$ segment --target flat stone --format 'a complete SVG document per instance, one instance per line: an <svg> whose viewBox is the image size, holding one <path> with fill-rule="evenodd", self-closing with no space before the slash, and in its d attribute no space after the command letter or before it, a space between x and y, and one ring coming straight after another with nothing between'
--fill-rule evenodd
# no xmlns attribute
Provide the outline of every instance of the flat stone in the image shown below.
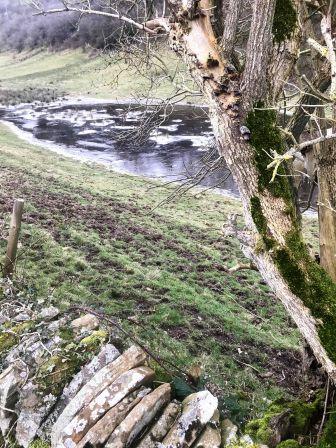
<svg viewBox="0 0 336 448"><path fill-rule="evenodd" d="M238 441L237 435L238 429L238 427L232 423L229 419L226 419L222 421L221 426L222 440L223 446L225 446L234 443Z"/></svg>
<svg viewBox="0 0 336 448"><path fill-rule="evenodd" d="M151 389L147 388L140 388L130 394L103 416L88 432L76 446L76 448L85 448L85 446L103 446L114 430L124 419L127 415L141 400L144 396L151 392Z"/></svg>
<svg viewBox="0 0 336 448"><path fill-rule="evenodd" d="M54 448L60 439L60 435L64 428L69 425L76 414L89 405L90 402L105 389L123 373L138 366L143 364L146 360L147 356L143 350L136 346L132 346L118 358L97 372L91 380L81 388L77 394L65 408L52 428L51 437L51 443Z"/></svg>
<svg viewBox="0 0 336 448"><path fill-rule="evenodd" d="M49 413L58 398L52 395L43 396L39 393L37 385L33 384L33 382L29 382L21 389L20 401L19 405L21 410L16 425L16 439L19 445L25 448L27 448L34 439L41 424L44 419Z"/></svg>
<svg viewBox="0 0 336 448"><path fill-rule="evenodd" d="M7 368L0 376L0 428L3 435L6 435L17 417L15 410L15 407L18 400L19 392L20 387L24 384L28 374L27 368L23 365L16 363Z"/></svg>
<svg viewBox="0 0 336 448"><path fill-rule="evenodd" d="M182 407L181 403L174 401L167 405L162 414L149 430L148 432L142 440L137 446L137 448L156 448L157 443L162 441L166 435L177 419L180 415Z"/></svg>
<svg viewBox="0 0 336 448"><path fill-rule="evenodd" d="M91 314L87 314L85 315L80 317L72 321L70 325L76 334L80 334L84 332L96 330L99 326L99 321L97 317Z"/></svg>
<svg viewBox="0 0 336 448"><path fill-rule="evenodd" d="M158 448L172 448L181 447L186 448L191 446L195 441L202 431L204 427L210 420L218 406L218 400L208 391L203 391L189 395L182 403L183 409L182 414L175 423L162 443L158 444Z"/></svg>
<svg viewBox="0 0 336 448"><path fill-rule="evenodd" d="M130 446L135 439L141 432L155 417L160 410L170 401L171 393L171 386L168 384L163 384L151 393L143 398L127 416L122 422L114 431L104 447L109 448L125 448Z"/></svg>
<svg viewBox="0 0 336 448"><path fill-rule="evenodd" d="M115 381L106 388L90 402L88 406L82 409L66 427L62 431L56 445L58 448L65 447L69 448L74 447L106 412L112 408L122 400L129 394L141 386L149 383L154 379L155 375L153 370L145 366L141 366L125 372L118 377Z"/></svg>
<svg viewBox="0 0 336 448"><path fill-rule="evenodd" d="M22 312L15 316L15 321L18 322L23 322L31 320L31 315L27 314L29 313Z"/></svg>
<svg viewBox="0 0 336 448"><path fill-rule="evenodd" d="M53 319L59 315L60 313L59 309L53 306L51 306L46 308L45 308L40 312L38 316L40 319L48 321Z"/></svg>
<svg viewBox="0 0 336 448"><path fill-rule="evenodd" d="M52 412L39 430L37 435L46 439L50 439L51 429L64 409L76 395L83 386L85 384L93 378L96 373L108 364L112 362L120 356L120 352L111 344L105 344L98 354L76 374L70 383L65 387L61 396Z"/></svg>
<svg viewBox="0 0 336 448"><path fill-rule="evenodd" d="M217 409L214 414L206 426L203 432L200 437L197 441L194 446L196 448L220 448L221 444L221 433L219 427L219 419L220 415Z"/></svg>

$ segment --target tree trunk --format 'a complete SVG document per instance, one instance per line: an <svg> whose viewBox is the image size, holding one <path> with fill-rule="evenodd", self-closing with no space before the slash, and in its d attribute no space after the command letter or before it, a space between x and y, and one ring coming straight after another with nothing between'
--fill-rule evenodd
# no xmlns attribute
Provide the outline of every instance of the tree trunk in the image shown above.
<svg viewBox="0 0 336 448"><path fill-rule="evenodd" d="M314 153L316 160L318 184L319 185L318 204L319 227L320 259L320 263L330 275L336 283L336 141L328 141L320 144L316 145ZM327 125L322 126L326 132ZM334 109L334 120L336 116Z"/></svg>
<svg viewBox="0 0 336 448"><path fill-rule="evenodd" d="M270 44L273 40L272 28L275 0L257 0L254 9L248 46L246 68L244 73L233 72L219 50L211 25L211 4L209 0L202 0L199 4L199 9L189 9L187 14L184 6L175 1L170 3L176 19L171 32L172 47L186 59L193 77L202 90L210 109L210 115L220 154L224 157L240 190L247 229L240 233L244 253L254 261L265 280L285 306L318 359L332 379L336 382L336 285L322 268L310 256L302 237L300 216L296 212L295 199L289 179L290 167L280 167L278 174L272 183L272 173L267 167L271 160L268 155L274 151L281 154L285 149L285 140L276 125L276 114L266 106L276 100L279 89L279 80L284 73L288 74L293 67L300 43L299 26L293 31L294 36L287 45L286 35L283 42L276 44L282 48L281 54L274 46L272 53ZM302 7L302 2L298 0L294 3L298 14ZM271 85L267 85L268 73L273 73Z"/></svg>

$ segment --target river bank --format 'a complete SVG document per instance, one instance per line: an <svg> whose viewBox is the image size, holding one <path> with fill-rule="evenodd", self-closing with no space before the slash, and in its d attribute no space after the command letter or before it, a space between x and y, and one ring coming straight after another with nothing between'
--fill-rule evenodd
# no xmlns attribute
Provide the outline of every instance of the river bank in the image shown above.
<svg viewBox="0 0 336 448"><path fill-rule="evenodd" d="M102 56L98 53L86 52L79 50L69 50L58 52L52 52L45 50L35 52L9 53L11 52L0 53L0 89L16 90L22 94L22 102L29 97L29 89L35 89L44 90L55 95L101 99L110 100L137 99L145 96L158 100L169 97L174 91L172 85L166 78L153 86L149 77L140 75L138 67L128 67L119 59L114 60L112 56ZM181 63L172 52L165 50L166 54L165 59L169 60L173 73ZM194 96L190 102L198 102L198 98Z"/></svg>
<svg viewBox="0 0 336 448"><path fill-rule="evenodd" d="M238 242L221 236L221 228L228 213L241 211L237 201L209 193L188 193L177 202L157 207L173 191L157 182L112 172L96 165L81 164L21 141L1 124L0 129L0 214L2 222L8 218L14 197L24 197L26 204L15 287L32 300L39 298L67 307L74 303L82 303L104 311L117 318L154 351L178 364L186 370L197 364L202 366L203 380L215 393L224 399L231 416L239 421L253 416L266 406L269 400L282 396L294 396L300 387L300 339L294 324L255 271L225 272L225 268L243 261ZM3 253L5 244L4 231L0 246ZM314 233L316 229L313 221L308 230Z"/></svg>

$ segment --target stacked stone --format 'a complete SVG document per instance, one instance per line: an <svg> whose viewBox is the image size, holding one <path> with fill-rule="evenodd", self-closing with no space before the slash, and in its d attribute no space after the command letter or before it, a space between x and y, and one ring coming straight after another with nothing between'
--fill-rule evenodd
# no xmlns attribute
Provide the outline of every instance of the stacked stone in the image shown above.
<svg viewBox="0 0 336 448"><path fill-rule="evenodd" d="M237 444L236 427L225 424L221 429L217 399L206 390L192 394L181 403L172 399L170 384L163 384L153 389L154 371L149 367L146 353L139 346L132 346L122 353L113 345L107 342L107 332L99 327L99 321L93 315L86 315L74 320L60 315L56 308L51 307L38 314L27 312L11 316L12 326L4 329L0 336L7 350L1 350L4 371L0 376L0 427L4 440L12 440L20 446L28 448L36 438L53 448L84 448L91 447L124 448L132 447L143 448L219 448L233 443Z"/></svg>

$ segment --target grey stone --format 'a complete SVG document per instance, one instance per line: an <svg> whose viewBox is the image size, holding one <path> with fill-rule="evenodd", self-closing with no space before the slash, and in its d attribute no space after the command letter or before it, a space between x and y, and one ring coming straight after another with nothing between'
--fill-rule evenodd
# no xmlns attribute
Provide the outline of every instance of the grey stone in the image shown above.
<svg viewBox="0 0 336 448"><path fill-rule="evenodd" d="M88 432L76 446L76 448L84 448L88 444L92 446L100 446L104 445L116 427L124 420L127 415L141 400L144 396L151 392L151 389L147 388L140 388L127 396L119 403L104 415Z"/></svg>
<svg viewBox="0 0 336 448"><path fill-rule="evenodd" d="M34 439L41 424L44 419L49 413L57 399L56 397L50 394L50 395L43 396L39 393L37 385L30 381L21 389L20 401L19 405L21 410L17 421L16 430L16 439L20 446L27 448Z"/></svg>
<svg viewBox="0 0 336 448"><path fill-rule="evenodd" d="M171 429L161 444L157 444L159 448L172 448L179 446L186 448L191 446L195 441L202 431L204 427L210 420L218 406L218 400L209 391L203 391L192 394L185 399L182 404L183 408L182 414Z"/></svg>
<svg viewBox="0 0 336 448"><path fill-rule="evenodd" d="M199 439L197 441L194 446L196 448L220 448L221 444L221 433L219 427L219 412L217 409L214 414L205 428Z"/></svg>
<svg viewBox="0 0 336 448"><path fill-rule="evenodd" d="M49 440L52 427L64 409L76 395L83 386L92 379L97 372L120 356L120 352L111 344L106 344L94 358L87 364L83 367L81 371L77 373L69 384L69 385L64 388L62 395L58 401L53 411L43 425L38 431L38 435L43 438Z"/></svg>
<svg viewBox="0 0 336 448"><path fill-rule="evenodd" d="M71 322L71 326L74 331L77 335L79 335L84 332L96 330L99 326L99 321L97 317L91 314L87 314L83 316L82 316L77 319L76 319Z"/></svg>
<svg viewBox="0 0 336 448"><path fill-rule="evenodd" d="M19 395L19 390L26 380L28 373L27 368L17 362L6 369L0 376L0 428L3 435L6 435L16 418L15 408Z"/></svg>
<svg viewBox="0 0 336 448"><path fill-rule="evenodd" d="M112 408L122 400L129 394L141 386L150 383L154 378L154 371L147 367L141 366L125 372L121 375L90 402L89 405L82 409L73 419L61 432L56 444L57 448L65 447L69 448L74 447L107 411Z"/></svg>
<svg viewBox="0 0 336 448"><path fill-rule="evenodd" d="M128 415L114 431L106 444L106 448L126 448L130 446L135 439L141 432L155 417L160 410L170 401L171 393L171 388L169 384L163 384L151 393L143 398L140 402Z"/></svg>
<svg viewBox="0 0 336 448"><path fill-rule="evenodd" d="M40 319L48 321L53 319L59 315L60 313L59 309L53 306L51 306L46 308L45 308L40 312L38 316Z"/></svg>
<svg viewBox="0 0 336 448"><path fill-rule="evenodd" d="M237 435L238 429L238 427L232 423L229 419L224 419L221 424L222 442L222 446L226 446L230 444L234 443L238 441Z"/></svg>
<svg viewBox="0 0 336 448"><path fill-rule="evenodd" d="M65 408L52 428L51 437L51 443L53 447L57 445L63 430L81 410L88 406L91 401L104 390L124 372L128 370L143 364L145 361L147 356L142 349L136 346L132 346L118 358L97 372L91 380L81 388L74 398Z"/></svg>
<svg viewBox="0 0 336 448"><path fill-rule="evenodd" d="M149 430L148 432L142 440L137 446L137 448L155 448L157 443L162 441L166 435L177 419L180 415L182 407L181 402L173 401L167 405L162 414L159 418Z"/></svg>

